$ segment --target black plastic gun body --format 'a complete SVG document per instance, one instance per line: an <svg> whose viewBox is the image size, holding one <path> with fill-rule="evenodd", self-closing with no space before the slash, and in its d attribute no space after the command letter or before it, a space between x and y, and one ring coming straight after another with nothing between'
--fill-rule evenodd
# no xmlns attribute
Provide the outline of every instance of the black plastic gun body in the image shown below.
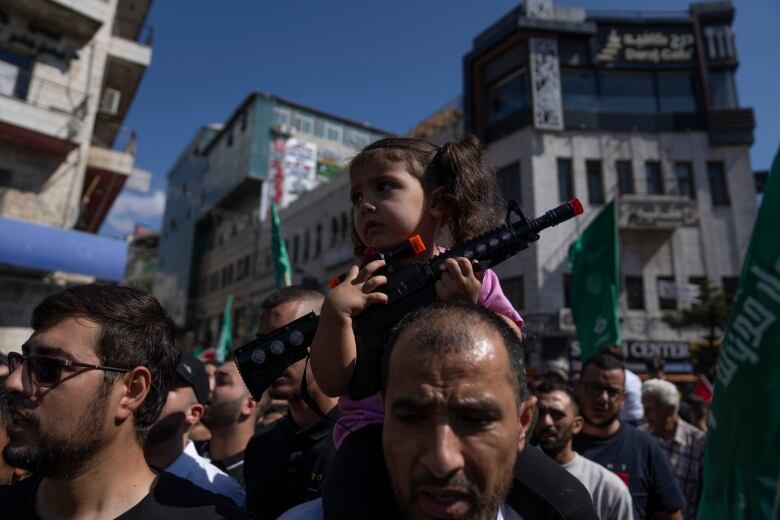
<svg viewBox="0 0 780 520"><path fill-rule="evenodd" d="M440 254L427 263L415 263L390 267L386 274L388 281L382 289L389 297L386 304L369 307L354 320L353 325L358 346L355 370L350 387L350 396L357 399L369 396L379 391L381 364L390 330L408 313L433 303L436 298L435 283L446 269L445 262L448 258L464 257L476 261L475 268L483 270L492 267L523 250L539 238L538 232L582 214L582 205L575 199L554 208L536 219L528 220L514 202L510 203L505 224ZM317 317L312 313L242 347L235 352L236 363L251 393L258 398L290 364L305 357L314 335ZM519 218L512 222L513 213Z"/></svg>

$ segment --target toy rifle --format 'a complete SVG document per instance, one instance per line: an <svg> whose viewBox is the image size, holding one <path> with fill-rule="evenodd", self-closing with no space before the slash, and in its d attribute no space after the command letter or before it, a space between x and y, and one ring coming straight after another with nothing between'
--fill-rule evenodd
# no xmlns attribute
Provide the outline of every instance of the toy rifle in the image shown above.
<svg viewBox="0 0 780 520"><path fill-rule="evenodd" d="M508 205L505 224L474 238L435 257L428 263L412 263L399 266L396 261L385 267L387 282L380 290L388 295L387 303L369 307L353 320L357 349L355 369L350 387L350 396L354 399L368 397L381 389L381 365L390 331L406 314L433 303L436 298L435 283L446 270L445 261L450 258L464 257L476 261L475 269L484 270L492 267L523 250L531 243L539 239L539 232L581 214L584 210L578 199L573 199L530 221L513 200ZM292 364L306 357L320 319L313 312L265 335L257 338L234 351L234 357L243 379L254 398L259 400L263 392ZM404 255L395 255L395 260Z"/></svg>

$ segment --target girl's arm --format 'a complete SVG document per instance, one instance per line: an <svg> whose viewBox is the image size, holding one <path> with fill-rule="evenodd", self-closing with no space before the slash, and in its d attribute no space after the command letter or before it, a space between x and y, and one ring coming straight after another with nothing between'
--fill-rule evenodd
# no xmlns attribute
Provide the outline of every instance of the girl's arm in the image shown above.
<svg viewBox="0 0 780 520"><path fill-rule="evenodd" d="M323 304L319 323L311 347L310 361L313 375L320 389L329 397L336 397L347 393L354 369L356 357L356 342L352 326L352 319L365 309L369 304L385 304L388 298L386 294L374 291L387 282L386 276L372 276L375 271L385 265L383 260L376 260L359 270L357 266L352 266L343 282L331 290Z"/></svg>

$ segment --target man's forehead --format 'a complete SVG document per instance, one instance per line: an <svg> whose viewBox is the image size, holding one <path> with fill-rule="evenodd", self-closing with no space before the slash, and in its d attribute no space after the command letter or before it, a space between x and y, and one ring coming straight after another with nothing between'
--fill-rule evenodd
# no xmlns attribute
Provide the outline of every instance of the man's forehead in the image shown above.
<svg viewBox="0 0 780 520"><path fill-rule="evenodd" d="M592 364L587 367L585 372L583 375L583 379L588 380L597 380L607 382L613 382L623 385L625 376L624 370L620 368L604 369L598 367Z"/></svg>
<svg viewBox="0 0 780 520"><path fill-rule="evenodd" d="M65 317L54 325L45 329L34 332L24 345L24 350L29 353L43 355L56 355L77 360L87 360L96 358L97 343L101 329L99 324L84 317Z"/></svg>
<svg viewBox="0 0 780 520"><path fill-rule="evenodd" d="M278 305L271 308L262 309L259 318L260 334L266 334L275 329L283 326L297 318L302 314L301 310L303 302L299 300L292 300Z"/></svg>
<svg viewBox="0 0 780 520"><path fill-rule="evenodd" d="M559 390L555 390L539 396L539 406L542 408L548 408L562 411L566 411L571 404L571 398L566 392Z"/></svg>

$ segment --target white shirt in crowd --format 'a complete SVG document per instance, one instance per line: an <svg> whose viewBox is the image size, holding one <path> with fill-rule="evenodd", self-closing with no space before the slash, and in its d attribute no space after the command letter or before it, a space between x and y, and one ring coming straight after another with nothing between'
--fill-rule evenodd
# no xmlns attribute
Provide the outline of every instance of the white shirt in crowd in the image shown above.
<svg viewBox="0 0 780 520"><path fill-rule="evenodd" d="M199 487L213 493L230 498L239 506L245 506L246 499L244 490L237 481L212 464L209 460L199 455L192 441L189 441L183 452L165 471L187 480Z"/></svg>
<svg viewBox="0 0 780 520"><path fill-rule="evenodd" d="M620 413L620 419L624 421L628 421L635 423L642 420L644 416L644 411L642 403L642 381L637 375L626 368L625 373L625 386L626 398L624 406Z"/></svg>
<svg viewBox="0 0 780 520"><path fill-rule="evenodd" d="M632 498L627 485L615 474L601 465L575 453L575 457L568 463L561 466L565 469L582 483L591 495L595 510L601 520L633 520L633 513Z"/></svg>

